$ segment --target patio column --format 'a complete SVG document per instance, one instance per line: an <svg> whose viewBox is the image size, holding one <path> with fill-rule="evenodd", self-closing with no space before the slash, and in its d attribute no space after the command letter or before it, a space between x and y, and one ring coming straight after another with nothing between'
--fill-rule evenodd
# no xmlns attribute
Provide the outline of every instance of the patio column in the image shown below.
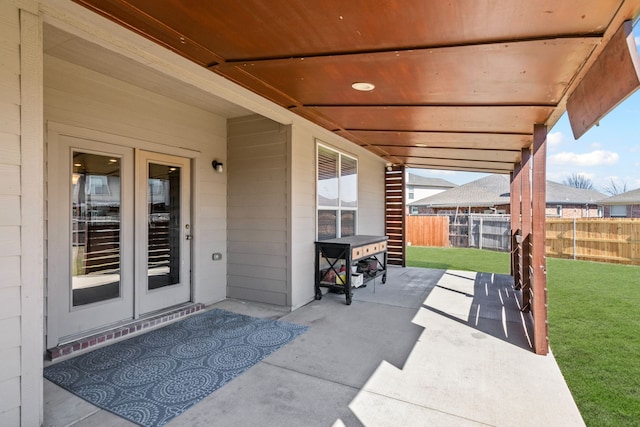
<svg viewBox="0 0 640 427"><path fill-rule="evenodd" d="M390 171L385 167L385 233L388 237L388 258L387 263L393 265L406 266L406 220L405 185L405 167L402 165L393 165Z"/></svg>
<svg viewBox="0 0 640 427"><path fill-rule="evenodd" d="M532 207L532 305L534 324L534 341L535 353L544 355L548 353L547 293L546 274L546 211L546 146L547 130L546 126L536 124L534 128L532 190L533 194Z"/></svg>
<svg viewBox="0 0 640 427"><path fill-rule="evenodd" d="M522 289L520 281L521 277L519 273L519 248L518 237L520 233L521 225L520 227L521 216L520 212L521 194L521 164L517 164L514 170L510 175L510 218L511 240L511 274L514 279L514 285L516 290Z"/></svg>
<svg viewBox="0 0 640 427"><path fill-rule="evenodd" d="M531 166L531 150L525 147L522 151L522 162L520 175L521 177L521 229L520 260L521 269L520 271L521 279L522 301L522 311L528 313L530 310L530 297L531 291L530 287L531 279L531 273L530 269L531 259L531 221L532 211L530 174Z"/></svg>

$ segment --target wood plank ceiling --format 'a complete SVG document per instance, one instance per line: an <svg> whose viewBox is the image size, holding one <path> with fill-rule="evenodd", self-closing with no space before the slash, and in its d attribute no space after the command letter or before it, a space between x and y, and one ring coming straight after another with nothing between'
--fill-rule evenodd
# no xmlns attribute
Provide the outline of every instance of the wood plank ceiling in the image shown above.
<svg viewBox="0 0 640 427"><path fill-rule="evenodd" d="M262 0L74 0L144 36L383 157L390 163L410 167L508 173L520 162L521 149L532 145L534 123L551 127L565 110L567 99L609 39L625 20L634 19L640 8L640 0L461 0L455 1L379 0ZM369 91L353 90L352 83L370 83L376 87Z"/></svg>

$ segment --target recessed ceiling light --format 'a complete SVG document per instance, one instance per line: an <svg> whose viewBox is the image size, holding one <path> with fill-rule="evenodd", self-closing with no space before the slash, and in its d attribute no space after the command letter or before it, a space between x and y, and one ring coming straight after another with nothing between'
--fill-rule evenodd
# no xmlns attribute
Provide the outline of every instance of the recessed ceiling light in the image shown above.
<svg viewBox="0 0 640 427"><path fill-rule="evenodd" d="M117 163L118 161L118 160L114 158L110 158L112 159L109 159L109 163Z"/></svg>
<svg viewBox="0 0 640 427"><path fill-rule="evenodd" d="M76 167L81 167L82 165L82 163L74 163L73 166Z"/></svg>
<svg viewBox="0 0 640 427"><path fill-rule="evenodd" d="M375 87L375 85L371 83L365 82L356 82L352 84L352 88L359 91L372 91Z"/></svg>
<svg viewBox="0 0 640 427"><path fill-rule="evenodd" d="M421 148L425 148L428 146L425 144L418 143L414 145L417 147Z"/></svg>

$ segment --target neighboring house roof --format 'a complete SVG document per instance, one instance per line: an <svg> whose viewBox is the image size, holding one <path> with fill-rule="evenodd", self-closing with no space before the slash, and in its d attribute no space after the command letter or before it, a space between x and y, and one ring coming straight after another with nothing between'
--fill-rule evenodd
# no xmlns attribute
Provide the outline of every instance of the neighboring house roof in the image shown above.
<svg viewBox="0 0 640 427"><path fill-rule="evenodd" d="M605 205L623 205L640 204L640 188L634 190L628 191L624 193L619 194L600 200L598 204Z"/></svg>
<svg viewBox="0 0 640 427"><path fill-rule="evenodd" d="M410 173L408 173L406 186L408 186L447 189L457 187L457 184L452 183L444 179L427 177L422 176Z"/></svg>
<svg viewBox="0 0 640 427"><path fill-rule="evenodd" d="M498 175L494 174L426 198L410 203L411 206L451 207L506 205L510 203L510 181L508 175ZM546 199L548 204L594 204L606 196L594 190L579 189L547 180L546 189Z"/></svg>
<svg viewBox="0 0 640 427"><path fill-rule="evenodd" d="M546 186L546 204L595 204L606 197L606 195L595 190L591 189L581 189L551 181L547 181Z"/></svg>
<svg viewBox="0 0 640 427"><path fill-rule="evenodd" d="M510 189L509 178L505 175L490 175L488 176L466 184L453 188L432 196L410 203L413 206L421 205L454 207L457 206L492 206L498 204L508 204L510 199L509 194Z"/></svg>

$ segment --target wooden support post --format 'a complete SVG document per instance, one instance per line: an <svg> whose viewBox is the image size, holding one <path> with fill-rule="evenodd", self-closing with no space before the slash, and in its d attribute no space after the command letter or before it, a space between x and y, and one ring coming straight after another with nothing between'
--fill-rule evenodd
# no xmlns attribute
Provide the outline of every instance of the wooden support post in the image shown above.
<svg viewBox="0 0 640 427"><path fill-rule="evenodd" d="M522 309L525 313L530 311L531 288L531 272L530 268L531 262L531 220L532 212L530 172L531 168L531 150L528 148L522 149L521 187L521 233L522 237L520 251L520 264L521 268L520 272L521 278L522 300Z"/></svg>
<svg viewBox="0 0 640 427"><path fill-rule="evenodd" d="M520 216L521 190L521 177L520 173L521 169L521 164L517 164L510 176L510 211L511 245L511 274L514 279L514 287L517 289L521 289L519 270L519 244L516 237L519 235L521 228L520 224L521 220Z"/></svg>
<svg viewBox="0 0 640 427"><path fill-rule="evenodd" d="M533 153L532 196L532 240L533 302L534 336L535 353L544 355L548 353L547 289L546 274L546 258L545 253L546 239L546 148L547 128L543 125L534 125Z"/></svg>

